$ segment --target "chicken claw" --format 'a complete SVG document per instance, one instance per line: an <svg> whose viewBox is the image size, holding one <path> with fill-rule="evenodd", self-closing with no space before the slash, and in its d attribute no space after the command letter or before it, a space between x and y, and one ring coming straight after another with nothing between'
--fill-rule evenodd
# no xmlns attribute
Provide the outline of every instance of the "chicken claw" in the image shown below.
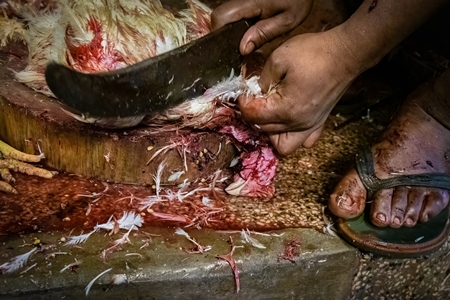
<svg viewBox="0 0 450 300"><path fill-rule="evenodd" d="M39 155L33 155L24 153L13 148L7 144L0 140L0 190L7 193L18 194L17 190L9 184L15 182L15 178L11 175L10 170L17 172L24 173L30 175L38 176L44 178L51 178L58 173L54 171L50 171L40 168L36 167L28 163L35 162L39 162L43 158L43 154Z"/></svg>

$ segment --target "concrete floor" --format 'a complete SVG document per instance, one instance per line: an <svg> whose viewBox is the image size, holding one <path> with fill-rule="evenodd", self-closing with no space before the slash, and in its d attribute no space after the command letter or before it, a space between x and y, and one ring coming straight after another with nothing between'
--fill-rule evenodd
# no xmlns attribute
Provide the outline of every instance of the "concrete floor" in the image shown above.
<svg viewBox="0 0 450 300"><path fill-rule="evenodd" d="M10 239L0 246L1 260L5 261L14 256L30 251L38 238L42 246L32 254L25 265L13 273L0 275L0 299L79 299L83 298L118 299L426 299L447 299L450 295L450 267L449 242L430 256L412 259L389 259L361 253L338 238L309 229L290 229L272 232L270 236L252 235L265 249L258 248L243 240L239 232L221 232L209 230L195 230L187 231L200 245L212 247L209 251L203 253L188 253L184 250L193 249L193 244L183 236L175 234L175 229L149 228L142 232L130 235L131 244L124 245L122 250L109 254L105 261L101 254L112 238L105 233L95 233L84 245L73 247L62 246L61 233L27 235ZM230 264L216 256L228 254L232 248L228 242L231 236L236 247L233 256L237 267L240 286L239 293ZM86 297L85 288L94 277L107 269L112 269L96 281ZM60 270L77 261L77 267Z"/></svg>

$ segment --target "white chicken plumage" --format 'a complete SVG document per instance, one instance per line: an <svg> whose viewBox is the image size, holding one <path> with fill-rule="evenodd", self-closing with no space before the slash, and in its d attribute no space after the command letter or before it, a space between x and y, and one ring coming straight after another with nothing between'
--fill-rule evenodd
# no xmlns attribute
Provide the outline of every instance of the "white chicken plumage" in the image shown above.
<svg viewBox="0 0 450 300"><path fill-rule="evenodd" d="M59 0L53 9L39 10L33 6L15 2L8 2L9 7L21 20L8 18L5 13L0 19L0 45L6 45L9 40L23 40L29 49L28 64L25 69L15 74L17 80L37 91L50 96L54 96L46 85L44 73L48 61L55 61L81 72L91 73L115 70L163 53L185 44L210 32L210 8L196 0L187 0L188 9L181 10L176 16L162 5L160 1L148 0L96 0L92 1L74 0ZM110 128L122 128L136 126L144 117L134 117L119 119L94 119L66 112L80 121Z"/></svg>

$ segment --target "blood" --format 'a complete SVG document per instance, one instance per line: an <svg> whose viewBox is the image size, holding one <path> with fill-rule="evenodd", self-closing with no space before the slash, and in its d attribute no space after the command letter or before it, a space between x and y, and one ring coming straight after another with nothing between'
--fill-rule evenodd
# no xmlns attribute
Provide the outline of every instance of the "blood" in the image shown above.
<svg viewBox="0 0 450 300"><path fill-rule="evenodd" d="M93 37L88 44L79 44L71 39L74 35L73 30L69 25L66 30L66 36L65 40L67 45L66 57L66 61L69 67L82 72L91 73L114 70L125 66L125 60L119 52L115 50L111 42L104 39L104 35L101 23L91 16L87 23L86 30L90 31L93 35Z"/></svg>
<svg viewBox="0 0 450 300"><path fill-rule="evenodd" d="M209 14L206 14L204 10L199 8L195 5L191 5L191 8L195 17L195 21L193 23L189 23L187 26L187 30L188 36L190 40L194 40L207 34L212 31L211 25L210 18Z"/></svg>
<svg viewBox="0 0 450 300"><path fill-rule="evenodd" d="M244 228L260 231L285 228L285 226L274 226L270 224L243 223L243 220L230 219L229 215L237 213L229 210L226 204L229 200L225 198L221 201L214 201L214 208L206 207L202 202L202 196L208 196L208 191L196 194L182 202L176 201L161 202L152 206L150 210L139 210L140 203L136 200L131 201L130 197L123 197L132 194L137 198L144 198L153 193L149 187L142 187L120 184L112 184L103 196L88 197L80 195L99 194L106 189L101 181L63 174L58 175L51 179L36 178L18 173L13 173L16 180L15 186L19 192L18 196L0 192L0 240L9 236L20 234L54 231L68 232L72 230L74 235L78 234L82 231L88 232L97 224L105 223L112 214L118 219L122 216L124 211L135 211L140 212L144 222L144 228L149 226L164 227L189 226L189 228L208 228L220 230L240 229ZM217 183L217 188L225 188L228 182Z"/></svg>
<svg viewBox="0 0 450 300"><path fill-rule="evenodd" d="M278 256L278 260L287 260L293 263L295 263L295 259L299 256L300 250L300 243L296 240L288 240L290 241L285 241L285 246L283 254L282 254Z"/></svg>

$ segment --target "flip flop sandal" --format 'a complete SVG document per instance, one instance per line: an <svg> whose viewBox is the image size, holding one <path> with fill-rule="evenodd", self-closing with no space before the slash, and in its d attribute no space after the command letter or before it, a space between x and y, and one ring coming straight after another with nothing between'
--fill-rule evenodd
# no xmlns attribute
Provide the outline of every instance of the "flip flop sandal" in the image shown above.
<svg viewBox="0 0 450 300"><path fill-rule="evenodd" d="M377 254L393 257L415 257L428 254L436 250L447 240L450 230L449 212L450 208L448 206L436 216L426 223L420 223L413 227L403 227L399 228L383 227L378 227L371 224L370 217L370 207L368 206L360 217L349 219L338 219L337 226L343 238L360 249ZM385 179L378 179L375 174L372 155L370 149L364 149L356 158L356 168L361 180L367 191L367 199L371 199L377 191L398 186L413 186L432 187L446 189L450 190L450 175L441 173L429 173L413 175L403 175Z"/></svg>

